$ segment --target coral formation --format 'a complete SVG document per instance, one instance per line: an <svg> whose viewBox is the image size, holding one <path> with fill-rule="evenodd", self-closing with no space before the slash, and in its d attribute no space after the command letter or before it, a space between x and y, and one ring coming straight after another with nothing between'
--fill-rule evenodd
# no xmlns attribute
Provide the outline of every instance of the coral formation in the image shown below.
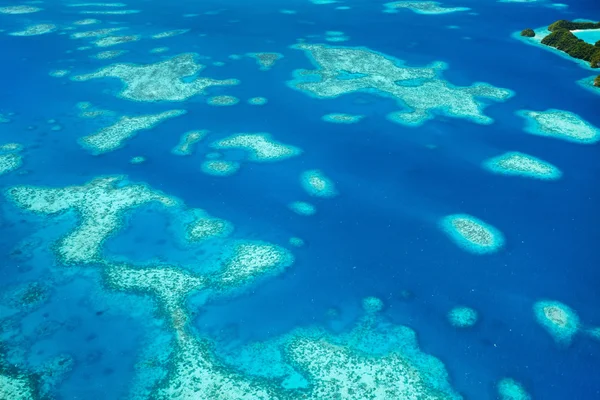
<svg viewBox="0 0 600 400"><path fill-rule="evenodd" d="M107 283L110 288L117 290L150 294L156 297L164 311L171 317L179 315L183 320L178 323L181 325L188 319L182 309L184 300L191 292L199 290L206 287L206 279L192 275L172 266L157 266L141 268L135 268L125 265L110 265L105 268L105 278Z"/></svg>
<svg viewBox="0 0 600 400"><path fill-rule="evenodd" d="M0 371L0 399L13 400L31 400L36 398L35 392L31 380L26 376L10 376Z"/></svg>
<svg viewBox="0 0 600 400"><path fill-rule="evenodd" d="M580 321L578 316L575 311L568 306L558 301L544 301L535 302L533 309L537 321L553 338L558 345L568 345L572 342L572 337L580 330Z"/></svg>
<svg viewBox="0 0 600 400"><path fill-rule="evenodd" d="M96 15L127 15L140 13L140 10L130 9L126 9L128 10L87 10L79 11L79 14Z"/></svg>
<svg viewBox="0 0 600 400"><path fill-rule="evenodd" d="M173 154L182 156L187 155L191 155L193 151L193 145L201 140L208 134L208 130L192 130L184 133L181 137L179 142L171 151Z"/></svg>
<svg viewBox="0 0 600 400"><path fill-rule="evenodd" d="M362 300L362 307L365 312L370 313L376 313L382 310L384 306L384 304L382 300L376 297L370 296L371 297L367 297Z"/></svg>
<svg viewBox="0 0 600 400"><path fill-rule="evenodd" d="M270 70L278 60L284 57L281 53L273 53L265 52L263 53L247 53L246 55L250 57L255 59L257 63L260 67L260 70L265 71Z"/></svg>
<svg viewBox="0 0 600 400"><path fill-rule="evenodd" d="M442 63L435 63L428 67L406 67L404 62L366 48L338 47L301 43L291 47L304 51L316 68L315 70L298 70L294 72L294 80L287 83L291 88L304 92L316 98L335 98L345 94L363 92L396 100L405 110L388 114L388 120L410 126L418 126L438 114L459 118L465 118L480 124L491 124L493 120L481 112L485 105L476 99L480 97L498 101L506 100L514 94L510 90L497 88L484 83L477 83L469 87L454 87L439 77L439 71L445 67Z"/></svg>
<svg viewBox="0 0 600 400"><path fill-rule="evenodd" d="M600 129L592 125L583 119L578 115L567 111L552 109L544 111L539 111L520 110L517 114L526 119L526 132L536 135L545 136L583 144L589 144L594 143L600 140Z"/></svg>
<svg viewBox="0 0 600 400"><path fill-rule="evenodd" d="M301 173L301 183L303 188L309 195L317 197L329 198L337 196L338 193L332 180L328 178L319 170L309 170Z"/></svg>
<svg viewBox="0 0 600 400"><path fill-rule="evenodd" d="M561 171L555 166L538 158L519 152L508 152L499 156L484 161L483 167L491 172L504 175L519 176L543 180L558 180L562 175Z"/></svg>
<svg viewBox="0 0 600 400"><path fill-rule="evenodd" d="M130 163L135 165L138 164L144 163L146 160L146 158L142 156L136 156L132 158L131 157Z"/></svg>
<svg viewBox="0 0 600 400"><path fill-rule="evenodd" d="M462 306L460 307L455 307L449 311L447 316L449 321L453 326L461 328L471 327L471 326L475 325L478 320L478 313L473 308L467 307Z"/></svg>
<svg viewBox="0 0 600 400"><path fill-rule="evenodd" d="M262 277L279 273L293 264L294 256L286 249L276 245L259 241L237 241L226 250L226 259L223 263L223 268L213 280L214 284L224 288L241 286L258 277Z"/></svg>
<svg viewBox="0 0 600 400"><path fill-rule="evenodd" d="M527 392L523 386L523 385L513 379L509 378L504 378L498 382L497 387L498 393L501 400L531 400L531 396Z"/></svg>
<svg viewBox="0 0 600 400"><path fill-rule="evenodd" d="M195 242L213 238L223 238L228 236L232 233L234 228L232 224L225 220L213 217L209 215L201 210L195 210L194 215L194 220L186 225L186 239L191 242Z"/></svg>
<svg viewBox="0 0 600 400"><path fill-rule="evenodd" d="M189 29L175 29L177 30L172 30L159 33L151 36L152 39L160 39L167 38L180 35L186 33L190 31Z"/></svg>
<svg viewBox="0 0 600 400"><path fill-rule="evenodd" d="M110 176L97 178L82 186L73 186L62 188L52 188L25 186L18 186L10 188L6 193L7 198L24 210L44 215L57 215L70 211L74 211L77 218L77 226L58 242L55 248L61 262L65 264L74 264L100 262L102 246L106 239L121 229L124 223L124 218L128 211L145 204L156 202L166 206L172 206L176 204L175 200L142 184L131 184L122 176Z"/></svg>
<svg viewBox="0 0 600 400"><path fill-rule="evenodd" d="M253 105L262 105L266 104L268 100L266 98L262 97L256 97L248 99L248 104Z"/></svg>
<svg viewBox="0 0 600 400"><path fill-rule="evenodd" d="M71 72L68 70L63 69L61 70L54 70L49 72L49 76L58 78L63 77L69 74Z"/></svg>
<svg viewBox="0 0 600 400"><path fill-rule="evenodd" d="M196 55L192 53L185 53L157 63L144 65L128 64L115 64L102 68L94 73L72 77L76 81L85 81L100 78L116 78L122 81L124 87L119 93L119 97L130 100L144 102L167 101L184 101L193 96L204 93L206 89L212 86L237 85L239 81L235 79L217 80L206 78L185 79L199 73L205 67L195 62Z"/></svg>
<svg viewBox="0 0 600 400"><path fill-rule="evenodd" d="M186 110L171 110L157 114L132 117L125 116L120 118L116 123L103 129L96 133L79 139L80 144L95 155L113 151L121 147L125 141L133 137L141 130L149 130L165 120L185 114Z"/></svg>
<svg viewBox="0 0 600 400"><path fill-rule="evenodd" d="M125 43L137 41L141 39L141 35L125 35L121 36L110 36L102 37L92 43L98 47L109 47Z"/></svg>
<svg viewBox="0 0 600 400"><path fill-rule="evenodd" d="M18 5L14 6L10 6L0 7L0 14L27 14L42 11L42 8L37 7L33 6L21 5Z"/></svg>
<svg viewBox="0 0 600 400"><path fill-rule="evenodd" d="M14 171L22 166L22 156L18 154L14 154L10 153L11 154L0 154L0 176L10 172Z"/></svg>
<svg viewBox="0 0 600 400"><path fill-rule="evenodd" d="M288 206L292 211L300 215L309 216L316 214L316 210L315 206L309 203L300 201L291 202Z"/></svg>
<svg viewBox="0 0 600 400"><path fill-rule="evenodd" d="M433 15L450 13L471 10L467 7L447 7L441 6L439 2L431 1L396 1L383 4L385 8L384 12L391 13L396 13L400 9L408 9L418 14Z"/></svg>
<svg viewBox="0 0 600 400"><path fill-rule="evenodd" d="M201 168L202 171L207 174L217 176L228 176L232 175L238 171L240 167L239 163L234 161L216 160L207 160L202 163Z"/></svg>
<svg viewBox="0 0 600 400"><path fill-rule="evenodd" d="M232 106L238 103L239 103L239 99L233 96L225 95L218 95L220 96L215 96L207 98L207 104L214 106Z"/></svg>
<svg viewBox="0 0 600 400"><path fill-rule="evenodd" d="M360 122L364 117L363 115L356 115L341 113L333 113L322 116L322 120L326 122L344 124L351 124Z"/></svg>
<svg viewBox="0 0 600 400"><path fill-rule="evenodd" d="M305 243L304 240L298 237L291 237L288 242L289 242L289 244L295 247L303 247Z"/></svg>
<svg viewBox="0 0 600 400"><path fill-rule="evenodd" d="M23 30L9 33L9 35L14 36L35 36L50 33L56 30L57 26L53 24L37 24L28 26Z"/></svg>
<svg viewBox="0 0 600 400"><path fill-rule="evenodd" d="M241 133L220 140L212 143L211 147L218 150L239 149L248 152L247 160L255 162L272 162L281 160L296 156L303 151L293 146L283 144L272 139L271 135L267 133Z"/></svg>
<svg viewBox="0 0 600 400"><path fill-rule="evenodd" d="M444 217L440 223L441 229L461 248L471 253L480 254L492 253L497 251L504 245L504 237L502 233L492 226L482 221L475 217L465 214L455 214Z"/></svg>
<svg viewBox="0 0 600 400"><path fill-rule="evenodd" d="M103 51L96 54L90 57L100 60L113 59L118 57L128 52L128 50L106 50L108 51Z"/></svg>

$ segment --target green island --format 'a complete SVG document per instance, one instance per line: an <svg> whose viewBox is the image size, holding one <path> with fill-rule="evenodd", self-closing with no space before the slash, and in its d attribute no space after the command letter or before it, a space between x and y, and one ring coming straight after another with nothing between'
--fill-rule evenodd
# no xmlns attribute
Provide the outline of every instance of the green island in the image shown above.
<svg viewBox="0 0 600 400"><path fill-rule="evenodd" d="M593 44L589 43L577 37L572 31L577 30L581 30L600 29L600 22L580 22L564 20L558 20L547 27L549 34L542 38L541 43L566 53L572 57L589 62L592 68L600 68L600 40ZM536 33L533 29L528 28L521 31L521 36L528 37L535 37ZM600 74L594 80L594 86L600 87Z"/></svg>

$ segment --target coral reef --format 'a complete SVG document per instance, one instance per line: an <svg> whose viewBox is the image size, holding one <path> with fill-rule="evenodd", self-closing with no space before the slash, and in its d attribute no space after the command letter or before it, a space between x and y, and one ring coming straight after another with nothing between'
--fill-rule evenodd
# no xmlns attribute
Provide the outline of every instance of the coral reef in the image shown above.
<svg viewBox="0 0 600 400"><path fill-rule="evenodd" d="M537 321L553 338L557 344L566 346L570 344L574 335L580 330L580 321L578 316L575 311L568 306L558 301L549 301L543 300L535 303L533 309Z"/></svg>
<svg viewBox="0 0 600 400"><path fill-rule="evenodd" d="M57 215L71 210L75 211L78 223L76 227L58 242L55 249L61 262L68 265L100 262L102 245L106 239L121 229L124 223L124 218L127 212L139 206L153 202L157 202L166 206L172 206L176 204L175 200L142 184L134 184L127 182L124 176L110 176L97 178L82 186L72 186L64 188L52 188L25 186L18 186L10 188L6 193L7 198L22 209L44 215Z"/></svg>
<svg viewBox="0 0 600 400"><path fill-rule="evenodd" d="M171 110L157 114L132 117L125 116L120 118L116 123L103 129L93 135L85 136L78 141L86 149L96 155L116 150L121 147L125 141L135 136L139 131L152 129L158 124L168 119L183 115L187 112L184 110Z"/></svg>
<svg viewBox="0 0 600 400"><path fill-rule="evenodd" d="M509 152L484 161L483 167L491 172L504 175L516 176L544 180L557 180L562 176L562 172L555 166L538 158L519 152Z"/></svg>
<svg viewBox="0 0 600 400"><path fill-rule="evenodd" d="M205 93L206 89L212 86L238 85L239 81L235 79L217 80L206 78L185 79L199 73L205 67L195 62L197 55L192 53L185 53L157 63L145 65L127 64L115 64L102 68L94 73L72 77L76 81L85 81L100 78L116 78L122 81L124 87L119 93L119 97L130 100L144 102L169 101L184 101L196 95Z"/></svg>
<svg viewBox="0 0 600 400"><path fill-rule="evenodd" d="M476 254L483 254L496 252L504 245L504 237L501 232L492 226L472 216L465 214L454 214L443 218L439 224L442 229L458 246L467 251Z"/></svg>
<svg viewBox="0 0 600 400"><path fill-rule="evenodd" d="M476 98L481 97L499 101L506 100L514 94L509 90L497 88L484 83L477 83L469 87L454 87L439 77L439 71L445 67L442 63L435 63L431 66L418 68L405 66L404 62L366 48L340 47L301 43L291 47L304 51L316 68L315 70L298 70L294 72L294 80L287 83L290 87L308 94L316 98L335 98L345 94L361 92L393 99L405 110L391 113L387 116L391 121L410 126L418 126L438 114L459 118L465 118L480 124L491 124L493 120L481 112L485 105Z"/></svg>
<svg viewBox="0 0 600 400"><path fill-rule="evenodd" d="M285 159L299 155L303 151L291 145L286 145L272 139L271 135L267 133L241 133L220 140L212 143L211 147L218 150L237 149L244 150L248 153L247 160L255 162L272 162Z"/></svg>
<svg viewBox="0 0 600 400"><path fill-rule="evenodd" d="M320 171L318 170L311 170L301 173L301 182L302 186L307 193L312 196L317 197L330 198L338 195L335 184Z"/></svg>

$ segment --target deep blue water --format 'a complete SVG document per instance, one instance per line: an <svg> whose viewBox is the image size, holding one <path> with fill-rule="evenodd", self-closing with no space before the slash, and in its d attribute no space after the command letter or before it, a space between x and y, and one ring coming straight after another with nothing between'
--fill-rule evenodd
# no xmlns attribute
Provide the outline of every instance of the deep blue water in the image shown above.
<svg viewBox="0 0 600 400"><path fill-rule="evenodd" d="M600 343L580 333L568 348L560 348L533 318L532 304L541 299L559 300L575 309L585 327L600 326L600 258L595 244L599 242L600 156L599 145L583 145L526 134L515 110L556 108L573 112L600 127L600 97L574 83L591 74L574 62L511 38L511 34L526 27L538 28L559 19L600 18L600 4L595 0L572 0L564 11L537 4L516 4L469 0L443 5L472 7L472 12L420 16L407 10L384 15L382 2L358 0L319 6L303 0L245 2L225 1L150 2L130 0L127 7L143 11L134 15L98 16L104 23L81 28L77 31L109 26L106 21L120 21L143 40L109 48L131 50L117 59L101 61L87 57L97 50L76 51L87 42L56 33L30 37L0 36L3 80L0 113L16 113L9 124L0 124L2 143L22 143L24 163L19 170L0 176L1 190L18 185L62 187L82 184L97 176L123 174L235 224L235 238L259 239L286 247L289 236L300 236L307 244L293 251L297 262L282 275L262 281L241 295L204 302L199 294L188 303L196 331L215 340L247 342L271 339L303 326L330 326L327 309L336 308L346 328L362 315L361 298L374 295L385 301L384 317L416 330L422 350L439 358L449 371L452 386L467 399L496 399L495 382L507 376L520 380L535 399L600 398L600 382L595 373L600 363ZM76 224L72 213L49 219L21 211L2 198L1 284L7 288L26 282L41 281L52 287L49 300L31 312L18 315L22 335L3 344L24 348L22 369L32 369L59 354L71 355L75 366L56 387L57 399L114 399L126 397L139 353L153 333L164 328L147 298L109 292L102 286L99 267L61 267L50 246ZM303 52L288 48L302 37L321 35L306 41L323 42L324 31L342 31L351 38L341 46L363 46L420 67L439 60L449 64L442 77L457 87L483 81L516 93L506 102L490 102L484 113L496 121L489 126L440 115L415 129L386 121L385 114L399 109L393 100L355 93L332 99L316 99L286 86L295 69L314 69ZM47 76L50 70L70 67L73 75L90 72L112 62L153 63L185 51L211 57L201 75L217 79L238 78L239 86L208 89L209 93L233 95L243 100L234 107L210 107L202 94L181 103L138 103L115 97L119 81L99 79L81 83ZM172 214L149 206L132 212L129 225L105 244L105 256L145 263L158 260L190 267L203 255L181 247L173 237ZM243 163L239 172L227 178L204 175L199 168L212 141L240 132L270 132L276 140L303 149L303 155L274 163ZM83 100L125 116L182 108L189 112L141 133L114 152L92 157L76 141L106 126L106 120L79 119L75 104ZM492 255L472 255L453 244L437 226L438 219L453 213L470 213L500 229L507 239L504 248ZM493 175L478 166L482 161L507 151L521 151L548 161L562 169L564 177L556 183ZM27 20L66 26L82 17L58 1L46 0L41 13L0 16L5 31L19 30ZM340 195L332 199L311 199L299 185L301 171L318 168L335 182ZM446 312L462 303L476 309L482 317L474 328L459 331L447 322ZM188 158L170 154L183 132L203 128L212 132ZM284 54L270 71L259 71L254 59L229 60L228 55L264 51ZM320 116L334 112L364 114L367 118L355 125L324 123ZM38 238L34 257L22 259L10 254L16 245L33 235ZM319 210L314 217L292 214L286 204L296 200L311 201ZM188 34L160 40L146 38L153 33L179 28L192 29ZM48 320L59 322L54 332L44 336L30 332ZM244 100L258 95L269 99L264 107L249 106ZM169 46L164 55L147 53L152 47ZM148 161L132 166L128 160L142 154ZM51 132L48 119L55 119L63 130ZM8 320L9 310L0 304L0 318ZM415 296L406 301L400 291L409 289ZM298 10L293 16L277 12L281 8ZM203 15L203 11L223 9L218 15ZM348 11L334 10L337 5L352 6ZM198 17L182 18L184 13L199 13ZM214 61L226 62L221 68L210 64Z"/></svg>

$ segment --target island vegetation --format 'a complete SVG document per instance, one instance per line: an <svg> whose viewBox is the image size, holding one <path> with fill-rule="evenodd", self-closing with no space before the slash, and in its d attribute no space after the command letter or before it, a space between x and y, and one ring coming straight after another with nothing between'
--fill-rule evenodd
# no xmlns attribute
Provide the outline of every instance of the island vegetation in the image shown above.
<svg viewBox="0 0 600 400"><path fill-rule="evenodd" d="M529 28L528 28L526 29L525 29L521 32L521 36L528 37L535 37L535 33L533 29Z"/></svg>
<svg viewBox="0 0 600 400"><path fill-rule="evenodd" d="M595 23L593 22L577 22L565 20L559 20L548 26L548 30L552 32L561 29L565 29L570 31L575 30L600 29L600 22Z"/></svg>
<svg viewBox="0 0 600 400"><path fill-rule="evenodd" d="M552 47L567 53L571 57L589 62L591 68L600 68L600 40L593 44L589 43L577 37L572 31L579 30L600 29L600 22L580 22L564 20L558 20L548 26L550 33L541 40L542 44ZM528 37L534 37L536 32L528 28L521 31L521 36ZM594 86L600 87L600 74L594 80Z"/></svg>

